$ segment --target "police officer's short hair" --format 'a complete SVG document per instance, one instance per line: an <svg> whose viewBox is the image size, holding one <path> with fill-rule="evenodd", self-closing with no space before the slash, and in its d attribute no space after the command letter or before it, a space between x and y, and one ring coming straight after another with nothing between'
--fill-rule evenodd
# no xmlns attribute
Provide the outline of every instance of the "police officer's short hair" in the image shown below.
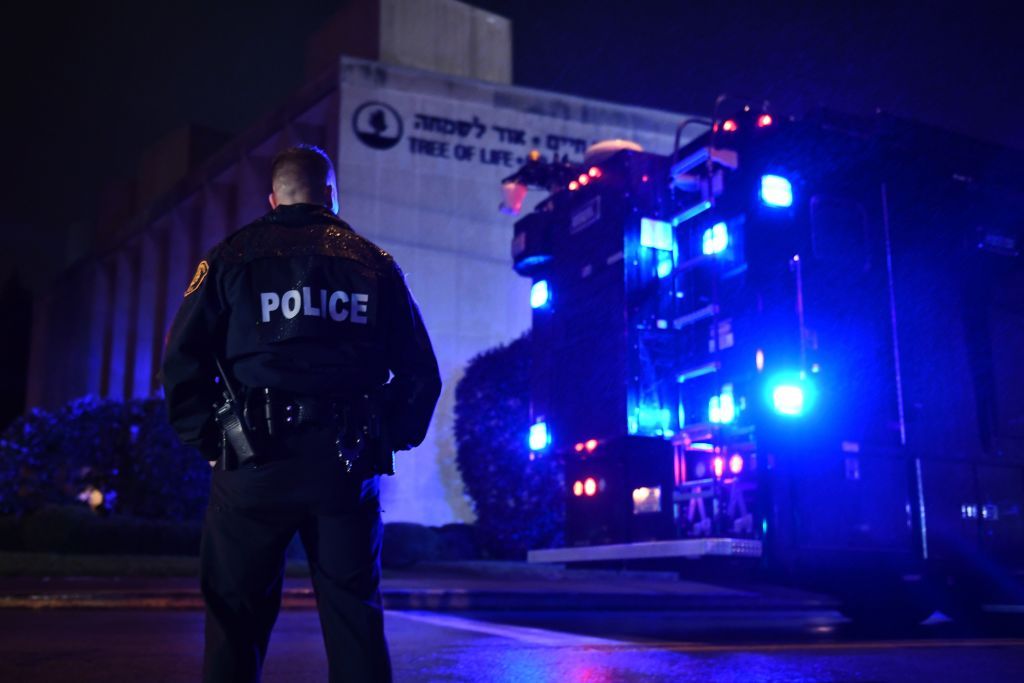
<svg viewBox="0 0 1024 683"><path fill-rule="evenodd" d="M275 187L280 183L287 184L291 192L300 191L314 192L329 184L333 185L335 181L335 172L332 162L322 149L314 145L302 144L285 149L276 155L271 165L271 183Z"/></svg>

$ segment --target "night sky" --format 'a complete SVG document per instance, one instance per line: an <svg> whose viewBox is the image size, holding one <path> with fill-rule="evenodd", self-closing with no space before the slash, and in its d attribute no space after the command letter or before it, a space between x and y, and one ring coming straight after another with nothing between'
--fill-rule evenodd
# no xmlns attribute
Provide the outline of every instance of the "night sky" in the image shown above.
<svg viewBox="0 0 1024 683"><path fill-rule="evenodd" d="M795 115L819 104L858 114L880 109L1024 149L1024 128L1019 123L1024 65L1017 26L997 4L786 2L619 2L476 0L470 3L514 20L514 77L517 84L620 102L701 114L709 113L715 96L723 92L771 102L776 112ZM74 222L87 226L94 216L96 195L106 178L131 178L142 150L172 129L190 121L235 135L281 104L304 80L305 41L343 2L267 3L226 0L183 0L173 3L93 3L73 9L37 3L20 22L5 21L4 53L7 79L4 127L17 164L6 165L7 208L2 223L7 243L14 233L47 236Z"/></svg>

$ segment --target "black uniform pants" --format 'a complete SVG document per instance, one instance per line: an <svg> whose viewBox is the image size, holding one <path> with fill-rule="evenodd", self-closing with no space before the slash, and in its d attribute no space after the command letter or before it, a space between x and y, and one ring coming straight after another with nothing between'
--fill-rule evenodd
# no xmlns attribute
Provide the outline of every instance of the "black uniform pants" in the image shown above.
<svg viewBox="0 0 1024 683"><path fill-rule="evenodd" d="M363 481L346 473L334 450L332 432L320 431L293 434L271 445L275 454L289 456L254 467L247 465L233 471L214 471L201 544L201 587L206 607L204 681L222 683L258 682L273 626L280 608L286 547L297 531L306 549L328 658L330 681L391 681L390 662L383 630L383 615L379 588L382 533L377 476Z"/></svg>

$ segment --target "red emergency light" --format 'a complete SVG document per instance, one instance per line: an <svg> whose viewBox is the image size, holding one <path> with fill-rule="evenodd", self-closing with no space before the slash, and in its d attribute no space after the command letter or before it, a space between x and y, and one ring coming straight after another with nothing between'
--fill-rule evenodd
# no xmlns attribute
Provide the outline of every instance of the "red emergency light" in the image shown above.
<svg viewBox="0 0 1024 683"><path fill-rule="evenodd" d="M499 210L510 215L518 215L521 210L523 202L528 191L528 187L524 184L514 181L503 183L502 187L503 195L503 200L499 206Z"/></svg>
<svg viewBox="0 0 1024 683"><path fill-rule="evenodd" d="M720 478L723 476L725 467L725 462L724 458L720 457L715 457L712 462L713 471L716 478Z"/></svg>

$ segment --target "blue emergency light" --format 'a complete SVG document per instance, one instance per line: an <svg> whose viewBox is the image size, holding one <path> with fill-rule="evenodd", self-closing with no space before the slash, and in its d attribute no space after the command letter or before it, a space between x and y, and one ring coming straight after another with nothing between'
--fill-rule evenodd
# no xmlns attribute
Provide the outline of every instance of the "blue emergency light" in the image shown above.
<svg viewBox="0 0 1024 683"><path fill-rule="evenodd" d="M640 233L640 242L641 246L659 250L670 251L674 251L674 241L673 228L672 223L645 217L641 218Z"/></svg>
<svg viewBox="0 0 1024 683"><path fill-rule="evenodd" d="M674 269L674 265L671 252L658 251L659 256L657 264L657 275L659 279L665 278L672 274Z"/></svg>
<svg viewBox="0 0 1024 683"><path fill-rule="evenodd" d="M799 418L804 416L813 409L818 397L817 389L814 382L806 373L793 371L783 373L770 378L766 386L766 399L778 415L786 417Z"/></svg>
<svg viewBox="0 0 1024 683"><path fill-rule="evenodd" d="M709 402L709 422L716 424L728 424L734 421L736 414L736 408L733 394L731 388L723 390L722 394L712 396Z"/></svg>
<svg viewBox="0 0 1024 683"><path fill-rule="evenodd" d="M798 416L803 413L805 405L804 391L800 386L789 384L783 384L775 387L772 392L773 407L780 414L791 416Z"/></svg>
<svg viewBox="0 0 1024 683"><path fill-rule="evenodd" d="M729 241L729 236L727 224L723 222L719 222L704 231L702 238L702 251L704 255L713 255L721 253L728 247Z"/></svg>
<svg viewBox="0 0 1024 683"><path fill-rule="evenodd" d="M633 416L628 419L628 430L630 434L641 434L651 436L671 436L675 433L672 427L672 411L657 404L646 405L642 404L636 408Z"/></svg>
<svg viewBox="0 0 1024 683"><path fill-rule="evenodd" d="M793 202L793 194L792 185L790 181L784 177L777 175L770 174L761 176L760 191L760 200L769 207L786 208L792 206Z"/></svg>
<svg viewBox="0 0 1024 683"><path fill-rule="evenodd" d="M530 427L528 442L530 449L535 452L544 450L550 445L551 439L545 422L541 421L534 424Z"/></svg>
<svg viewBox="0 0 1024 683"><path fill-rule="evenodd" d="M550 300L550 292L547 280L539 280L532 285L530 297L530 301L532 309L538 309L546 306Z"/></svg>

